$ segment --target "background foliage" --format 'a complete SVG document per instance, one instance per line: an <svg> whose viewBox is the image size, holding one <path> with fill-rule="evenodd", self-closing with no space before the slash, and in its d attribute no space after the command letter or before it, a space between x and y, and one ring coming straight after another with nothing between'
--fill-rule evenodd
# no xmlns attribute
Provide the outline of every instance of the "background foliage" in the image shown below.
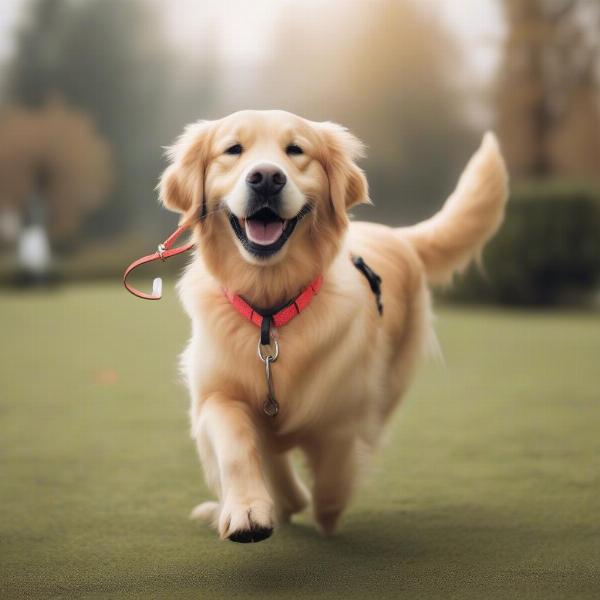
<svg viewBox="0 0 600 600"><path fill-rule="evenodd" d="M514 190L508 207L506 220L501 230L485 251L483 265L484 276L474 267L452 292L456 298L494 301L506 304L547 305L583 300L596 290L600 280L600 191L596 188L565 183L548 182L521 185Z"/></svg>

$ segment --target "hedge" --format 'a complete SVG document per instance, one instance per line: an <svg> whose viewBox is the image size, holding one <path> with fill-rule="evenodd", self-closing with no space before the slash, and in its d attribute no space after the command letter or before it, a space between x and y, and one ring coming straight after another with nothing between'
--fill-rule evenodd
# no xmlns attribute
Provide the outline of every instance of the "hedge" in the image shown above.
<svg viewBox="0 0 600 600"><path fill-rule="evenodd" d="M502 228L484 251L483 262L484 271L472 269L459 279L450 295L457 299L524 305L551 305L583 299L598 289L600 282L600 191L592 186L548 182L528 184L515 189L511 196Z"/></svg>

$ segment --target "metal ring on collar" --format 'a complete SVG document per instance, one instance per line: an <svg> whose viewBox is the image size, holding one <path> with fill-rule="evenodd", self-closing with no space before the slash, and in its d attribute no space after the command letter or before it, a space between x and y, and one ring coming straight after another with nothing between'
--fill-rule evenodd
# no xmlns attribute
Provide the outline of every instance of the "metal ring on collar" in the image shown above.
<svg viewBox="0 0 600 600"><path fill-rule="evenodd" d="M279 355L279 345L277 340L275 338L273 341L274 350L274 354L268 353L263 353L263 348L270 348L271 345L267 346L263 346L259 337L258 344L258 355L261 361L264 363L270 358L270 362L275 362Z"/></svg>

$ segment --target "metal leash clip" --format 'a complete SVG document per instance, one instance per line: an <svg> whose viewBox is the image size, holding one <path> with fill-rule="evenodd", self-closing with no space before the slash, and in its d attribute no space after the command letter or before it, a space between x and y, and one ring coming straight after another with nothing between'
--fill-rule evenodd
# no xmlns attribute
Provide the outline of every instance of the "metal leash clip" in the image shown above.
<svg viewBox="0 0 600 600"><path fill-rule="evenodd" d="M275 362L279 355L279 345L276 339L273 340L273 352L270 351L271 345L262 345L259 337L258 346L258 356L265 366L265 374L267 386L267 396L263 404L263 409L266 415L270 417L276 417L279 411L279 405L275 397L271 369L271 364ZM269 348L269 352L263 352L263 348Z"/></svg>

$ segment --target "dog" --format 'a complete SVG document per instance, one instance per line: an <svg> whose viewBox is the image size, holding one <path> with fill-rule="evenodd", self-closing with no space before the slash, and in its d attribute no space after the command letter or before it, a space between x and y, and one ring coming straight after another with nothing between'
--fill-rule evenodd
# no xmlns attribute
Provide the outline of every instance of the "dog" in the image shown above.
<svg viewBox="0 0 600 600"><path fill-rule="evenodd" d="M191 228L196 250L177 286L181 301L191 320L192 334L181 360L182 372L191 396L191 428L207 482L217 499L197 505L191 516L213 523L222 539L252 543L269 537L275 527L311 504L316 522L322 533L333 534L352 495L364 456L376 447L389 418L409 386L416 367L434 340L429 286L448 283L475 258L502 223L507 197L508 177L496 138L489 132L466 167L453 194L435 216L412 227L398 228L349 220L348 211L357 204L370 202L366 176L356 163L364 154L363 144L344 127L330 122L314 122L283 111L240 111L220 120L192 123L168 151L169 164L158 182L159 196L165 207L181 214L180 224ZM313 479L309 492L290 463L290 451L297 448L304 454ZM281 313L293 317L283 323Z"/></svg>

